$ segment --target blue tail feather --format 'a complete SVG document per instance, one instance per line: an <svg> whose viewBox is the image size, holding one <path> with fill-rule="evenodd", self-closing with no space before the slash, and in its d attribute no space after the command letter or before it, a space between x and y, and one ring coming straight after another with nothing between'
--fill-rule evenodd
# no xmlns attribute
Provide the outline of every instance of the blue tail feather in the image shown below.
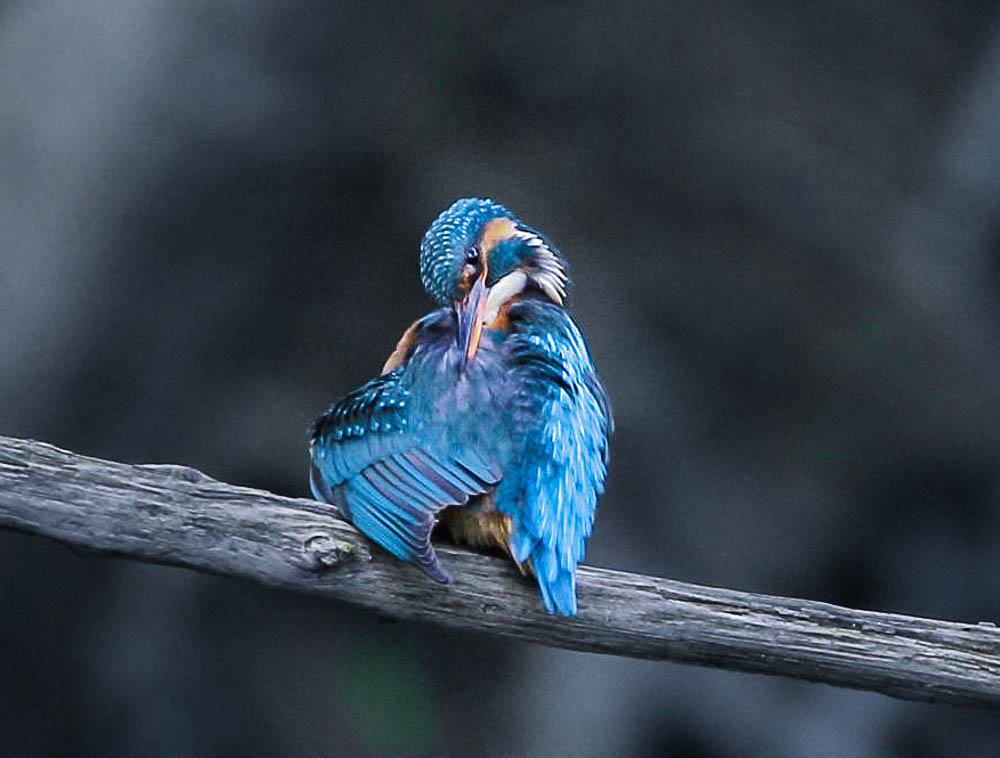
<svg viewBox="0 0 1000 758"><path fill-rule="evenodd" d="M577 611L577 606L575 580L575 569L557 568L554 577L548 576L536 567L536 577L543 603L547 611L551 613L556 612L565 616L574 616Z"/></svg>

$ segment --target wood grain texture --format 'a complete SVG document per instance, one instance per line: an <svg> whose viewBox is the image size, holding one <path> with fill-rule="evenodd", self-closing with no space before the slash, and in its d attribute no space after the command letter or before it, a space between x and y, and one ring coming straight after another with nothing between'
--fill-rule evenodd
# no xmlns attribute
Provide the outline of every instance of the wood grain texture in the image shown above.
<svg viewBox="0 0 1000 758"><path fill-rule="evenodd" d="M40 442L0 437L0 527L47 536L86 550L217 573L331 598L372 609L380 614L576 650L687 663L797 678L876 691L899 698L1000 708L1000 632L991 623L967 624L848 609L829 604L705 587L605 569L581 567L579 575L580 613L571 620L546 614L532 581L521 578L511 562L443 544L436 547L456 582L444 587L374 546L324 504L221 483L193 469L171 465L130 465L80 456Z"/></svg>

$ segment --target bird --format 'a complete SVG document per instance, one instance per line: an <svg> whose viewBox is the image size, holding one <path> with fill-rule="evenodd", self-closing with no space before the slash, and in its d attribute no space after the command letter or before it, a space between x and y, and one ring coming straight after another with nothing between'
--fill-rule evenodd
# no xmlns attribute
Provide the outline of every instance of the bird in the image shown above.
<svg viewBox="0 0 1000 758"><path fill-rule="evenodd" d="M565 262L557 248L542 234L521 222L505 206L488 198L460 198L439 214L423 236L420 249L420 279L436 307L406 329L378 376L331 405L312 425L309 436L310 488L316 499L331 504L370 539L445 585L453 581L431 545L431 534L439 524L456 542L505 552L525 575L534 575L545 610L567 616L577 615L576 572L592 530L599 496L603 493L614 421L609 396L595 368L581 329L565 307L569 281Z"/></svg>

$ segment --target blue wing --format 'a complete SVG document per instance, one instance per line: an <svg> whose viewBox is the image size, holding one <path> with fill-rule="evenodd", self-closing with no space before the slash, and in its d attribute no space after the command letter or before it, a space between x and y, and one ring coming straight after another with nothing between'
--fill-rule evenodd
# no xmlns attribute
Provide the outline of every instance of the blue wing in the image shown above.
<svg viewBox="0 0 1000 758"><path fill-rule="evenodd" d="M468 398L454 398L458 355L453 347L454 336L447 338L449 323L445 314L435 314L418 324L404 364L362 386L339 401L314 423L311 439L311 489L316 498L336 505L362 532L401 559L414 562L431 577L446 584L451 578L440 564L429 541L436 513L445 507L465 504L470 497L491 490L503 475L496 457L476 452L481 445L467 444L467 434L454 426L461 418L442 411L454 410L454 403Z"/></svg>
<svg viewBox="0 0 1000 758"><path fill-rule="evenodd" d="M575 572L592 529L598 495L602 493L609 455L608 439L613 427L609 398L596 373L580 329L564 309L539 301L524 301L513 306L509 313L510 335L506 341L512 388L508 414L514 437L521 441L496 495L496 507L512 518L511 552L516 561L531 561L546 609L568 615L576 613Z"/></svg>

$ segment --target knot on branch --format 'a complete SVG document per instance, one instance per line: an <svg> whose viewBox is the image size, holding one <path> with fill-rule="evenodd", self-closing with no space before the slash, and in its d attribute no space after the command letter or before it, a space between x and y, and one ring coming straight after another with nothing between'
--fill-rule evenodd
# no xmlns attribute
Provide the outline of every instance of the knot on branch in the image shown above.
<svg viewBox="0 0 1000 758"><path fill-rule="evenodd" d="M353 555L353 546L324 533L320 533L307 538L303 544L303 549L309 561L310 566L315 570L322 572L338 566L347 558Z"/></svg>

